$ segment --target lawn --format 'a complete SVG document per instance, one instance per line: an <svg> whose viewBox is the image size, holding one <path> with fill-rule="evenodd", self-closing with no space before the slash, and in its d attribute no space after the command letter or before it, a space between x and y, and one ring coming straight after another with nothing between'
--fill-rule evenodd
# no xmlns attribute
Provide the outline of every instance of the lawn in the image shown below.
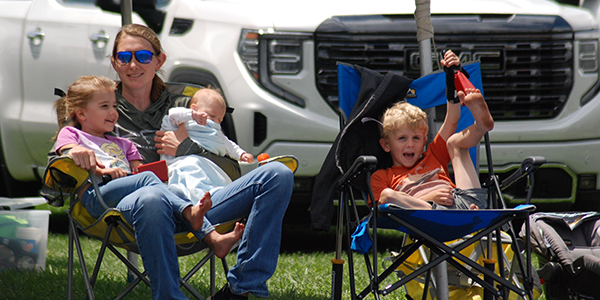
<svg viewBox="0 0 600 300"><path fill-rule="evenodd" d="M282 251L276 272L268 283L271 294L270 299L293 300L307 300L330 299L331 289L331 260L334 256L334 234L314 232L295 226L286 226L282 243ZM67 294L67 267L68 235L63 233L50 232L48 242L46 269L40 272L28 272L6 271L0 272L0 299L65 299ZM107 252L95 290L97 299L109 299L115 297L126 285L127 275L124 266L111 254ZM191 284L206 296L209 291L209 269L205 267L191 279ZM98 252L100 242L84 237L82 246L86 254L85 258L89 269L93 268L93 262ZM85 289L77 260L75 260L75 270L74 299L85 299ZM142 284L124 299L151 299L150 289ZM186 270L192 267L203 253L201 253L180 258L180 269ZM220 263L217 263L217 290L226 282ZM385 299L404 299L403 292L398 291ZM228 264L235 265L235 252L227 256ZM366 272L358 274L358 281L367 279ZM346 292L343 298L348 299L350 294ZM348 281L343 288L348 289Z"/></svg>
<svg viewBox="0 0 600 300"><path fill-rule="evenodd" d="M335 241L333 231L327 233L310 231L299 226L285 226L282 244L282 250L276 272L268 283L271 294L270 299L281 300L321 300L330 299L331 291L331 260L334 256L334 247ZM67 294L67 260L68 236L65 232L59 233L54 231L49 234L46 269L40 272L24 272L8 271L0 272L0 299L65 299ZM106 257L95 289L97 299L112 299L126 286L127 275L125 268L110 252ZM205 266L191 280L191 285L198 289L202 295L209 295L209 270ZM90 270L98 251L99 241L83 237L83 248L86 255L85 259ZM77 260L75 260L75 270L74 299L85 299L85 289ZM379 240L384 249L392 248L401 238L399 233L387 230ZM142 284L124 299L151 299L150 289ZM192 267L200 257L200 253L180 258L180 269L186 270ZM217 290L226 282L221 265L217 262ZM405 299L404 290L399 289L383 299ZM363 267L357 273L357 281L366 283L367 275ZM348 282L345 278L343 299L350 299ZM231 253L227 258L229 265L235 265L235 253ZM380 260L389 255L390 250L384 250L379 254ZM355 256L355 261L362 267L363 262L360 256ZM346 262L344 274L348 274ZM390 278L384 284L391 283Z"/></svg>

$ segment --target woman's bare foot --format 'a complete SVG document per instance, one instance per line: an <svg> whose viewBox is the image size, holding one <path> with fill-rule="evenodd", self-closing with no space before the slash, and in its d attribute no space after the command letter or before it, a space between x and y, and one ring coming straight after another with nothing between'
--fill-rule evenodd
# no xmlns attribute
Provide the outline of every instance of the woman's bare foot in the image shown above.
<svg viewBox="0 0 600 300"><path fill-rule="evenodd" d="M486 132L492 130L494 126L494 122L487 105L483 97L478 89L466 89L464 95L463 101L468 108L471 112L475 120L476 125ZM462 98L460 94L463 92L459 92L459 98Z"/></svg>
<svg viewBox="0 0 600 300"><path fill-rule="evenodd" d="M245 224L238 222L236 222L234 230L225 234L221 234L214 230L205 236L204 240L209 246L213 251L218 258L222 258L226 256L232 248L241 238L245 229Z"/></svg>
<svg viewBox="0 0 600 300"><path fill-rule="evenodd" d="M189 206L182 211L183 216L190 224L193 230L196 231L201 229L203 224L203 219L208 211L212 206L212 202L211 197L209 192L206 192L203 197L198 204L193 206Z"/></svg>

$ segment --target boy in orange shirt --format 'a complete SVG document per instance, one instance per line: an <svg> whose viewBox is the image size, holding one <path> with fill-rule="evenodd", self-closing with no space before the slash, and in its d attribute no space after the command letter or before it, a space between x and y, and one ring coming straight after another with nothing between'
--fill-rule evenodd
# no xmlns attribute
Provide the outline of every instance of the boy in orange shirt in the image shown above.
<svg viewBox="0 0 600 300"><path fill-rule="evenodd" d="M479 144L484 134L493 129L494 123L484 99L478 89L466 89L458 92L458 97L470 110L475 120L474 124L460 132L455 133L460 116L460 104L447 103L447 111L444 122L434 139L424 151L427 139L428 127L427 116L423 110L405 102L399 102L385 112L381 120L382 124L380 146L392 156L393 166L383 170L378 170L372 175L371 184L375 199L379 204L392 203L405 208L430 209L469 209L486 208L486 189L481 188L478 175L470 158L469 149ZM444 67L456 66L460 65L458 57L449 50L441 62ZM452 182L448 175L448 165L452 161L456 183Z"/></svg>

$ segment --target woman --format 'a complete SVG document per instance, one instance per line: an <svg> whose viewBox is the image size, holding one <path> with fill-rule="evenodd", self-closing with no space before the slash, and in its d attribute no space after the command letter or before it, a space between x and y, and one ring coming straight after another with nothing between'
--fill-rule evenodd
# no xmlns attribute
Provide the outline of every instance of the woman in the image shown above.
<svg viewBox="0 0 600 300"><path fill-rule="evenodd" d="M275 270L279 253L282 220L290 200L293 186L293 173L281 163L269 163L254 170L211 194L213 205L204 218L202 229L193 234L210 244L217 244L211 239L215 231L211 224L216 224L247 217L247 221L238 250L237 264L227 274L227 284L210 299L246 299L249 293L265 299L269 294L266 283ZM158 160L161 153L176 156L192 154L206 155L229 174L240 170L231 160L211 155L189 139L183 126L175 132L158 132L162 119L171 107L188 106L189 98L170 94L165 89L164 83L156 73L167 60L157 36L149 27L133 24L124 26L116 37L111 59L113 67L121 80L116 91L119 119L115 132L119 136L129 138L137 145L145 163ZM124 213L128 222L134 226L144 265L150 279L154 299L186 299L178 284L179 271L175 245L173 239L174 233L181 229L173 220L173 216L163 213L148 217L136 213L146 205L140 200L131 202L131 209ZM83 154L81 158L75 157L75 162L85 168L94 166L96 161ZM218 256L225 256L230 249L214 249Z"/></svg>

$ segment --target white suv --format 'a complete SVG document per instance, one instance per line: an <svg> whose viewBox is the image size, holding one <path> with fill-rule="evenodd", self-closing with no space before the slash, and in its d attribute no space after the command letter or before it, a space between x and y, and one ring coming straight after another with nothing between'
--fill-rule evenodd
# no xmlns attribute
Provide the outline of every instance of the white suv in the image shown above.
<svg viewBox="0 0 600 300"><path fill-rule="evenodd" d="M414 24L414 2L397 0L351 1L173 0L151 5L135 0L133 22L147 24L159 33L167 58L163 76L166 81L195 83L220 87L235 112L224 124L225 133L250 153L292 154L299 158L300 165L296 175L296 192L312 193L312 183L338 131L336 61L354 63L385 72L395 72L414 78L419 77L419 57ZM575 202L599 209L596 199L600 194L600 161L595 154L600 152L600 133L597 120L600 113L598 45L597 1L585 1L590 10L546 0L522 0L454 1L432 0L431 8L437 48L451 48L465 60L480 60L486 98L497 124L491 134L494 162L500 176L516 167L523 158L532 155L543 155L550 162L538 173L534 197L539 205L549 204L550 209L569 209ZM20 193L13 181L35 181L44 169L51 138L57 129L52 109L54 87L67 88L78 76L92 74L117 78L107 59L121 22L120 15L102 10L91 0L40 0L0 1L0 107L2 190L11 197ZM509 190L508 194L516 203L524 195Z"/></svg>

